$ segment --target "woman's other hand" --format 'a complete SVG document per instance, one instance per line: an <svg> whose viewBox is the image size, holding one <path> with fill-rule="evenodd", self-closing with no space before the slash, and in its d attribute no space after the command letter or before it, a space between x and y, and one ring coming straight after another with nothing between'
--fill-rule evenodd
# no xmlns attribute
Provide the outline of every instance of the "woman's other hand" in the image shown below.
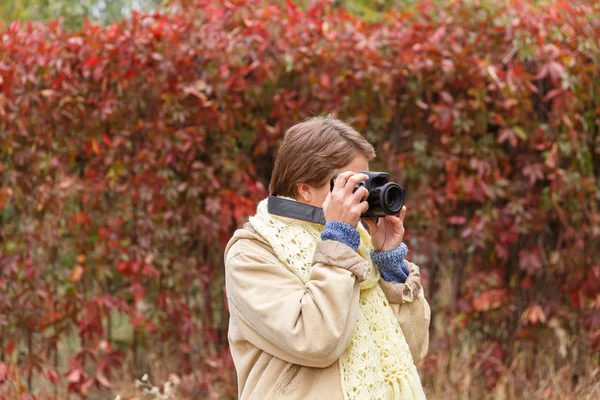
<svg viewBox="0 0 600 400"><path fill-rule="evenodd" d="M337 221L349 224L354 227L357 226L361 216L368 208L368 204L366 200L368 196L368 191L365 187L361 187L353 193L356 184L367 180L368 176L364 174L348 171L338 175L335 181L333 189L328 195L323 205L323 209L326 221Z"/></svg>
<svg viewBox="0 0 600 400"><path fill-rule="evenodd" d="M377 223L372 219L365 219L369 227L369 232L371 236L373 247L376 252L387 251L394 249L402 243L405 230L403 223L408 209L404 205L400 212L396 216L388 215L379 219Z"/></svg>

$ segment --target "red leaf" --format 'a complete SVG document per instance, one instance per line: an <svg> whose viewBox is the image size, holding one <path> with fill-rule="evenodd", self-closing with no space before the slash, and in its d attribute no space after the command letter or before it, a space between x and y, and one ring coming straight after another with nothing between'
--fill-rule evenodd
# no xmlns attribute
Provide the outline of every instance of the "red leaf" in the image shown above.
<svg viewBox="0 0 600 400"><path fill-rule="evenodd" d="M88 394L88 390L93 386L96 381L97 380L93 377L89 377L81 386L81 391L84 396L87 396Z"/></svg>
<svg viewBox="0 0 600 400"><path fill-rule="evenodd" d="M465 224L467 220L464 216L460 216L456 215L455 216L451 216L448 221L449 221L450 224L461 225Z"/></svg>
<svg viewBox="0 0 600 400"><path fill-rule="evenodd" d="M66 374L67 381L73 383L79 383L82 378L82 373L81 369L77 368L75 368L71 370Z"/></svg>
<svg viewBox="0 0 600 400"><path fill-rule="evenodd" d="M499 258L506 261L509 257L510 255L509 251L509 247L501 243L496 243L494 247L495 251Z"/></svg>
<svg viewBox="0 0 600 400"><path fill-rule="evenodd" d="M76 282L80 280L84 272L84 268L80 265L76 265L72 270L70 276L71 281Z"/></svg>
<svg viewBox="0 0 600 400"><path fill-rule="evenodd" d="M542 101L547 101L551 100L566 91L561 86L561 88L556 88L549 91L542 99Z"/></svg>
<svg viewBox="0 0 600 400"><path fill-rule="evenodd" d="M112 141L111 137L106 134L104 134L102 138L104 143L108 146L110 147L112 145Z"/></svg>
<svg viewBox="0 0 600 400"><path fill-rule="evenodd" d="M173 373L170 373L168 377L168 380L175 385L180 385L181 383L181 378L179 378L179 376Z"/></svg>
<svg viewBox="0 0 600 400"><path fill-rule="evenodd" d="M98 371L96 375L96 378L101 385L105 387L109 388L111 385L109 381L102 371Z"/></svg>
<svg viewBox="0 0 600 400"><path fill-rule="evenodd" d="M60 383L61 381L60 375L54 370L49 369L49 370L46 371L46 376L48 380L54 384Z"/></svg>
<svg viewBox="0 0 600 400"><path fill-rule="evenodd" d="M91 144L92 149L95 154L99 154L100 153L100 149L98 141L94 138L93 137Z"/></svg>
<svg viewBox="0 0 600 400"><path fill-rule="evenodd" d="M104 76L104 68L100 65L95 68L94 67L93 77L96 82L99 82Z"/></svg>
<svg viewBox="0 0 600 400"><path fill-rule="evenodd" d="M130 287L130 290L133 296L136 303L140 301L144 298L145 293L145 289L144 288L141 284L136 282L137 283L133 283Z"/></svg>
<svg viewBox="0 0 600 400"><path fill-rule="evenodd" d="M542 262L541 258L539 254L540 249L538 248L531 250L521 250L519 253L519 267L523 270L527 271L529 274L533 274L538 271L542 269Z"/></svg>
<svg viewBox="0 0 600 400"><path fill-rule="evenodd" d="M506 289L492 289L483 292L483 293L473 300L473 308L477 311L485 311L501 307L506 301L509 297L508 293Z"/></svg>
<svg viewBox="0 0 600 400"><path fill-rule="evenodd" d="M425 110L429 109L429 106L427 104L420 100L417 100L416 103L417 106L422 109Z"/></svg>
<svg viewBox="0 0 600 400"><path fill-rule="evenodd" d="M73 225L74 224L78 225L82 225L84 226L89 224L90 220L89 216L88 216L85 212L82 211L75 213L72 218Z"/></svg>
<svg viewBox="0 0 600 400"><path fill-rule="evenodd" d="M545 78L548 74L548 65L546 64L544 65L543 65L535 76L534 79L536 80L540 80Z"/></svg>
<svg viewBox="0 0 600 400"><path fill-rule="evenodd" d="M331 85L331 80L329 76L323 73L320 76L320 81L322 86L326 88L329 88Z"/></svg>
<svg viewBox="0 0 600 400"><path fill-rule="evenodd" d="M562 65L557 62L553 61L548 64L548 71L550 75L552 81L554 85L558 85L560 83L559 81L560 77L564 75L565 73L565 69Z"/></svg>
<svg viewBox="0 0 600 400"><path fill-rule="evenodd" d="M532 305L526 309L523 313L521 317L521 321L530 323L531 325L535 325L539 322L545 323L547 319L546 315L542 309L539 305Z"/></svg>
<svg viewBox="0 0 600 400"><path fill-rule="evenodd" d="M122 274L127 276L130 272L129 262L122 261L118 264L117 269L117 271Z"/></svg>
<svg viewBox="0 0 600 400"><path fill-rule="evenodd" d="M527 276L522 280L521 285L521 286L523 289L527 289L531 287L532 285L532 280L531 276Z"/></svg>
<svg viewBox="0 0 600 400"><path fill-rule="evenodd" d="M16 342L14 341L10 341L6 346L6 352L10 357L14 351L16 347Z"/></svg>
<svg viewBox="0 0 600 400"><path fill-rule="evenodd" d="M7 367L5 363L0 362L0 383L4 382L7 378L7 373L8 371Z"/></svg>
<svg viewBox="0 0 600 400"><path fill-rule="evenodd" d="M441 90L440 95L443 101L449 104L453 104L454 102L454 100L451 94L446 91L442 91Z"/></svg>
<svg viewBox="0 0 600 400"><path fill-rule="evenodd" d="M89 67L91 68L96 66L100 61L100 57L96 56L92 56L92 57L86 60L83 64L83 66Z"/></svg>
<svg viewBox="0 0 600 400"><path fill-rule="evenodd" d="M518 137L512 129L508 128L505 128L500 131L500 134L498 138L498 143L502 143L506 141L508 141L511 147L516 147L518 143Z"/></svg>
<svg viewBox="0 0 600 400"><path fill-rule="evenodd" d="M523 175L529 178L529 182L532 186L536 181L541 180L544 178L543 166L541 164L537 163L535 164L530 164L526 165L523 169Z"/></svg>

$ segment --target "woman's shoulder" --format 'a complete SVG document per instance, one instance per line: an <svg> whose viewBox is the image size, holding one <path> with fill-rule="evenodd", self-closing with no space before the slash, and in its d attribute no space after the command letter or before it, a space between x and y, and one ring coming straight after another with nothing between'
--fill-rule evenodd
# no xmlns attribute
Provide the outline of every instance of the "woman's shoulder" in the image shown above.
<svg viewBox="0 0 600 400"><path fill-rule="evenodd" d="M252 227L250 223L246 223L243 227L236 230L226 246L224 257L226 263L233 258L242 255L250 255L269 256L274 254L272 248L264 238Z"/></svg>

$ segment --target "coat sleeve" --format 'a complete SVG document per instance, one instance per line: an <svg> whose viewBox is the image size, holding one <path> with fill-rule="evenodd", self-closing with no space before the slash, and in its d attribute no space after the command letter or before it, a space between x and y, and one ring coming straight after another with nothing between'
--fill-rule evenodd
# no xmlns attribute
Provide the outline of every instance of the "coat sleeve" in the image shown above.
<svg viewBox="0 0 600 400"><path fill-rule="evenodd" d="M408 268L410 273L405 283L387 282L380 279L380 285L388 300L401 327L402 331L409 346L415 365L417 365L424 359L427 354L429 346L429 328L431 317L431 312L429 304L425 298L423 289L421 283L419 267L416 265L407 261Z"/></svg>
<svg viewBox="0 0 600 400"><path fill-rule="evenodd" d="M367 268L365 260L347 246L336 241L327 240L319 243L315 251L309 280L305 284L267 249L259 245L249 244L232 248L226 259L226 289L231 314L238 324L244 338L260 349L290 363L306 366L324 368L337 361L349 345L359 308L359 278L364 279Z"/></svg>

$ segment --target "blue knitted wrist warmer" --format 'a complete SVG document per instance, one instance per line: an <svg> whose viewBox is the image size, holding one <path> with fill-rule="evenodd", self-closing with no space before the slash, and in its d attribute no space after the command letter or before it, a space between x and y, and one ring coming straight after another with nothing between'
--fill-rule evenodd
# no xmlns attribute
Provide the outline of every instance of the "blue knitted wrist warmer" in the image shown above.
<svg viewBox="0 0 600 400"><path fill-rule="evenodd" d="M324 230L321 234L321 239L325 241L326 240L335 240L340 242L348 246L357 251L360 243L360 234L355 228L348 224L338 221L330 221L325 224Z"/></svg>
<svg viewBox="0 0 600 400"><path fill-rule="evenodd" d="M396 248L388 251L378 252L371 250L371 257L373 261L379 269L384 280L388 282L395 282L404 283L409 275L409 271L406 263L404 259L408 251L406 244L402 243Z"/></svg>

